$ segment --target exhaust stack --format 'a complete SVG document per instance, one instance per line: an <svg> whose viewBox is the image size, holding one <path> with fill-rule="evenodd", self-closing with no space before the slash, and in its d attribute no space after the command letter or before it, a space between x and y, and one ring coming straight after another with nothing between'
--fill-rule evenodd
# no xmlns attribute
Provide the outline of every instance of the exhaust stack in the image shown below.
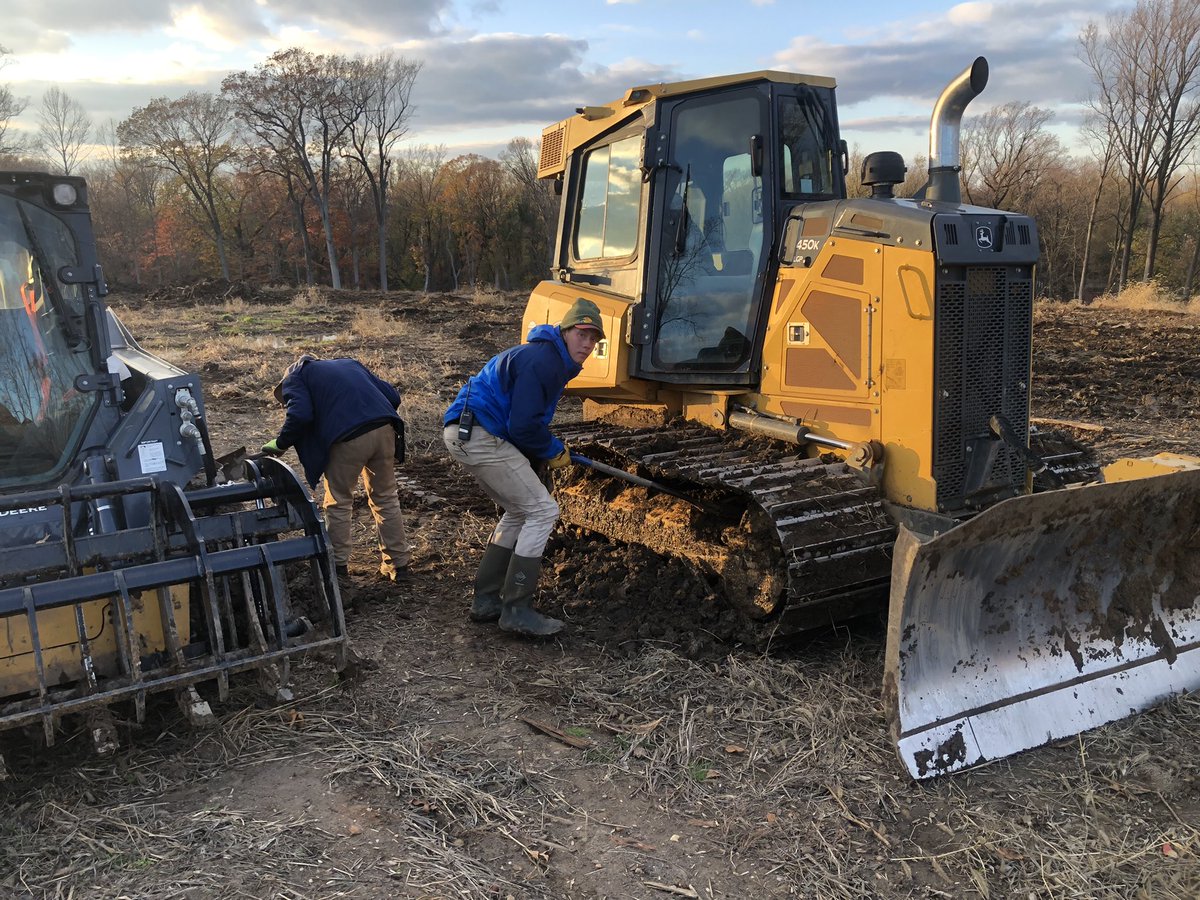
<svg viewBox="0 0 1200 900"><path fill-rule="evenodd" d="M932 114L930 128L929 179L925 195L926 199L957 204L961 202L961 191L959 176L961 170L959 144L961 120L967 105L983 91L987 83L989 70L986 58L980 56L945 88L935 104Z"/></svg>

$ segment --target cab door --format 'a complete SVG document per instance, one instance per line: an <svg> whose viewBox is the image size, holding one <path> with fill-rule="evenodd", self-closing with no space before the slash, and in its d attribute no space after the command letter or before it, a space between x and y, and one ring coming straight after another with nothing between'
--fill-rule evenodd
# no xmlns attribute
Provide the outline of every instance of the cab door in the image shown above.
<svg viewBox="0 0 1200 900"><path fill-rule="evenodd" d="M763 187L765 158L762 148L767 137L771 94L764 84L685 98L662 104L657 125L647 137L647 154L652 157L653 196L644 308L634 330L634 344L640 344L639 374L661 381L748 384L755 378L753 360L765 274L769 255L771 214Z"/></svg>

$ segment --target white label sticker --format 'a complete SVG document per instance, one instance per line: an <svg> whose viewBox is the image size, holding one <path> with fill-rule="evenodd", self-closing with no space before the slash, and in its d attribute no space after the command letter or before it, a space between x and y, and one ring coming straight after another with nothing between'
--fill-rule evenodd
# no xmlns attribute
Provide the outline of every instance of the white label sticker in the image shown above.
<svg viewBox="0 0 1200 900"><path fill-rule="evenodd" d="M164 450L162 442L155 441L138 444L138 448L141 470L143 474L150 474L167 470Z"/></svg>

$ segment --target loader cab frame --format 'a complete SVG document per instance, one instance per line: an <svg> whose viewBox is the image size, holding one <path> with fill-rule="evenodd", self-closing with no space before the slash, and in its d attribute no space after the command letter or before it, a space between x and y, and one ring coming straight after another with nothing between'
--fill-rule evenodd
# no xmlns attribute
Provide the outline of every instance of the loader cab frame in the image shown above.
<svg viewBox="0 0 1200 900"><path fill-rule="evenodd" d="M632 347L630 375L671 383L747 386L758 381L768 305L777 266L772 242L788 212L799 203L844 198L845 190L833 84L776 81L761 77L669 95L575 151L564 199L556 267L559 278L634 300L628 336Z"/></svg>
<svg viewBox="0 0 1200 900"><path fill-rule="evenodd" d="M78 178L3 186L0 200L0 490L54 483L71 463L100 402L100 393L89 388L99 365L98 347L89 312L90 290L75 274L91 270L82 265L80 240L69 220L69 208L86 202Z"/></svg>

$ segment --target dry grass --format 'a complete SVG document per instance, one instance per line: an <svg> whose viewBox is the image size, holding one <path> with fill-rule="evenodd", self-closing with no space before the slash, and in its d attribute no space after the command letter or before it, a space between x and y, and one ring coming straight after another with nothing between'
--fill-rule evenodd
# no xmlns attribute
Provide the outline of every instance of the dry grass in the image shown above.
<svg viewBox="0 0 1200 900"><path fill-rule="evenodd" d="M499 291L489 285L476 285L471 295L472 302L477 305L495 307L506 307L511 306L511 293Z"/></svg>
<svg viewBox="0 0 1200 900"><path fill-rule="evenodd" d="M361 307L356 309L348 325L348 334L361 340L393 340L402 338L408 334L408 327L403 321L386 315L381 309L372 307Z"/></svg>
<svg viewBox="0 0 1200 900"><path fill-rule="evenodd" d="M471 857L454 835L478 828L518 828L530 790L523 773L504 765L498 766L476 750L431 743L427 729L411 719L367 720L345 704L337 687L305 696L302 715L290 705L265 711L248 707L227 717L183 756L172 742L130 750L119 767L93 762L62 774L49 774L41 788L27 792L20 808L0 828L0 886L8 896L68 897L77 883L103 882L108 896L144 897L148 880L161 883L154 897L334 897L365 881L417 890L419 896L477 898L501 886L518 889L504 874ZM387 811L389 827L401 830L404 858L364 855L352 868L330 853L347 835L327 831L338 815L307 815L290 802L287 785L280 785L279 810L270 817L236 795L204 795L203 783L226 772L271 767L282 762L302 762L327 783L351 780L373 782L401 801Z"/></svg>
<svg viewBox="0 0 1200 900"><path fill-rule="evenodd" d="M66 898L79 885L102 883L112 896L143 896L149 882L164 885L154 896L312 897L389 896L456 897L550 897L555 892L525 879L515 881L476 842L485 833L543 862L564 849L561 823L587 822L590 812L561 787L575 771L585 780L642 795L687 834L701 833L739 870L756 867L761 881L781 887L760 895L829 898L926 897L1189 898L1200 888L1200 828L1185 815L1159 817L1179 787L1200 777L1200 760L1147 750L1129 758L1127 751L1173 733L1185 747L1200 741L1200 698L1182 698L1147 715L966 775L918 785L898 775L875 696L878 647L856 639L853 650L831 643L785 658L737 655L704 663L686 659L669 647L650 648L630 659L564 657L542 666L533 689L561 696L563 721L593 739L593 748L537 769L481 743L435 737L427 723L441 706L422 692L386 681L360 696L316 685L321 673L302 667L303 702L290 707L235 712L184 754L176 738L127 751L119 768L97 763L49 776L0 827L0 884L13 895ZM380 807L404 854L359 852L353 865L337 849L346 822L316 807L309 815L289 804L282 784L278 813L202 786L226 773L283 765L311 770L344 793L355 784L373 784L396 802ZM512 720L511 703L486 701L473 707L484 735ZM529 697L528 674L510 673L494 696ZM635 826L612 839L655 859ZM688 884L688 869L662 862L677 884ZM453 679L454 660L422 676ZM364 622L363 644L376 639Z"/></svg>
<svg viewBox="0 0 1200 900"><path fill-rule="evenodd" d="M290 304L299 309L326 308L329 304L329 298L325 288L318 285L310 285L295 291Z"/></svg>
<svg viewBox="0 0 1200 900"><path fill-rule="evenodd" d="M1117 294L1104 294L1094 299L1090 305L1112 309L1151 310L1181 312L1193 315L1200 315L1200 294L1185 301L1180 300L1164 289L1155 281L1133 283Z"/></svg>
<svg viewBox="0 0 1200 900"><path fill-rule="evenodd" d="M804 895L825 898L913 896L1180 898L1196 896L1200 885L1200 823L1169 813L1165 828L1159 816L1172 794L1200 777L1200 761L1146 751L1129 760L1125 750L1152 742L1156 734L1175 734L1189 746L1200 739L1200 698L1186 696L1144 716L956 778L918 785L899 775L878 702L878 649L856 638L855 647L818 646L792 658L735 656L707 666L680 657L672 650L650 651L622 665L577 668L566 665L545 675L571 702L574 719L600 737L581 767L607 766L606 780L633 779L642 791L712 829L731 858L776 859L775 873L786 883L806 885Z"/></svg>

